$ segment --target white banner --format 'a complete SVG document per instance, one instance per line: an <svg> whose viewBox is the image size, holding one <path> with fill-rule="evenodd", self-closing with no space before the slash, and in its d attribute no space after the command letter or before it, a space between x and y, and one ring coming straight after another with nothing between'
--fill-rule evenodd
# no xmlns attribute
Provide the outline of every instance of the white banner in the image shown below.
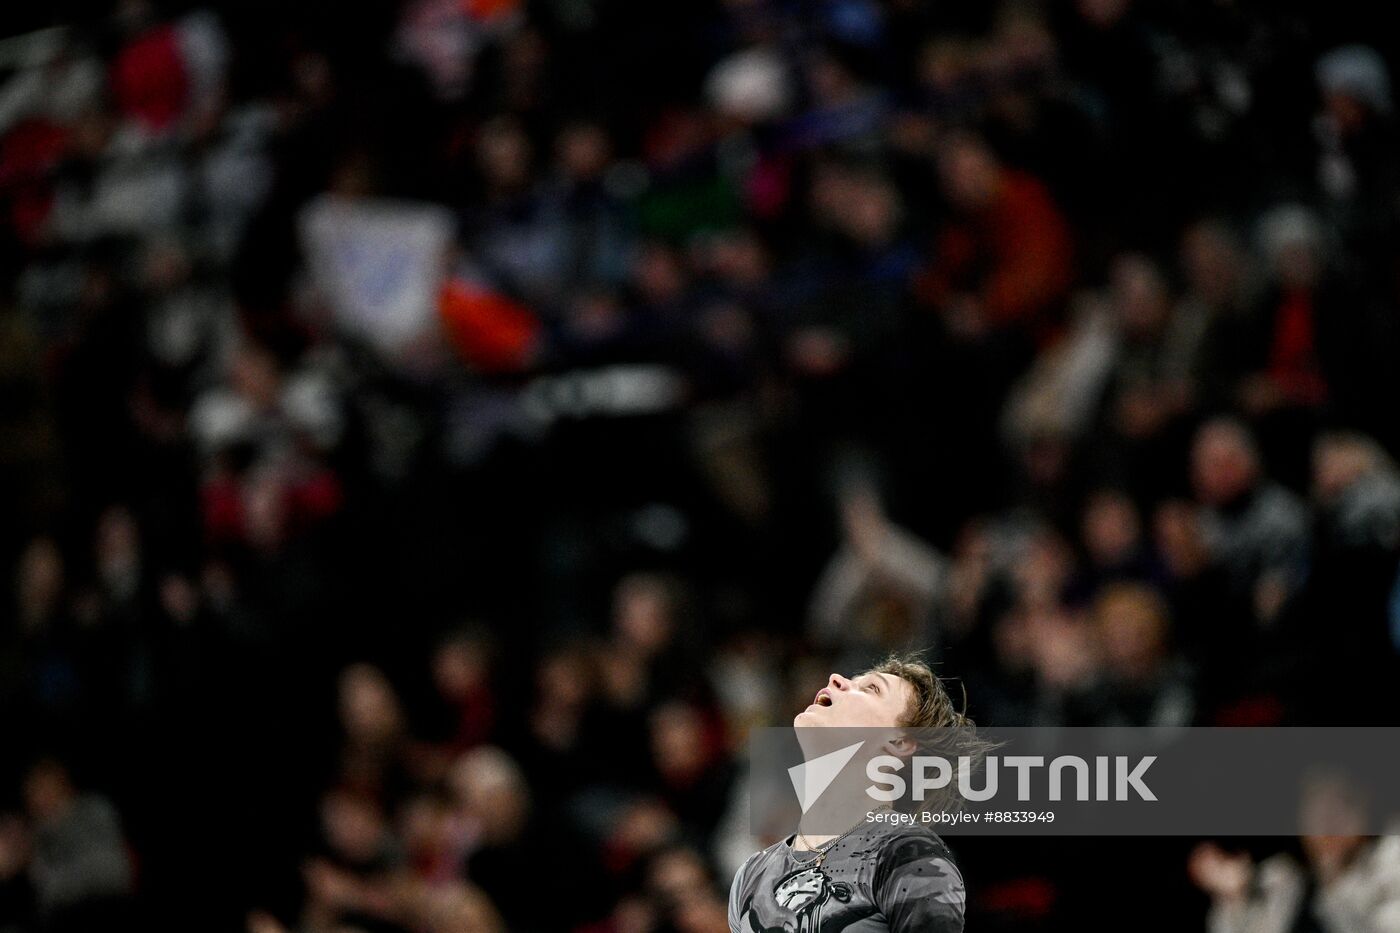
<svg viewBox="0 0 1400 933"><path fill-rule="evenodd" d="M314 281L330 303L340 327L361 336L385 352L394 353L437 324L437 301L445 274L447 253L455 227L449 210L438 205L376 199L358 199L323 194L304 207L299 222L302 243Z"/></svg>

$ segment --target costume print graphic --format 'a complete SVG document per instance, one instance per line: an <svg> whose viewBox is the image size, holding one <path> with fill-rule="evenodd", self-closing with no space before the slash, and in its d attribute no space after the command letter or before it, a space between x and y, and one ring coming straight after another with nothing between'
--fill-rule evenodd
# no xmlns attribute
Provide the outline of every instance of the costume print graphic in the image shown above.
<svg viewBox="0 0 1400 933"><path fill-rule="evenodd" d="M876 828L861 830L836 843L819 865L810 852L793 852L790 837L751 857L736 875L730 894L729 919L731 933L876 933L880 931L918 931L930 933L961 933L963 925L965 895L962 879L945 845L936 834L921 828Z"/></svg>

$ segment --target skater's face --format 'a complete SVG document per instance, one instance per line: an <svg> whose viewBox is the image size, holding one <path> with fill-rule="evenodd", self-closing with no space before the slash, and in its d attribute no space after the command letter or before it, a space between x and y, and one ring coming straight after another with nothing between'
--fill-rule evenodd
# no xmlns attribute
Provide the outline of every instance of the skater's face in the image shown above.
<svg viewBox="0 0 1400 933"><path fill-rule="evenodd" d="M833 673L827 684L815 696L812 703L794 719L794 726L824 726L885 728L899 725L912 703L913 692L909 683L899 677L882 673L869 672L850 679Z"/></svg>

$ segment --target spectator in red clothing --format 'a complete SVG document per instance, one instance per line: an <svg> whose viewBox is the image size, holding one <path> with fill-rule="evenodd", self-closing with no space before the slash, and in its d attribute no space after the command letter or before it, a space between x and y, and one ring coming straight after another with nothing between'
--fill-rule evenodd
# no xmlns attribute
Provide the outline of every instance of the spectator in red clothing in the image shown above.
<svg viewBox="0 0 1400 933"><path fill-rule="evenodd" d="M1259 370L1245 381L1241 390L1241 404L1253 414L1286 405L1310 406L1320 404L1327 396L1327 381L1320 362L1318 306L1319 290L1325 272L1321 250L1321 231L1314 217L1304 209L1285 208L1272 211L1261 223L1261 246L1271 263L1277 287L1267 296L1264 309L1266 328L1259 345L1264 354Z"/></svg>
<svg viewBox="0 0 1400 933"><path fill-rule="evenodd" d="M189 91L189 79L179 45L179 33L174 27L163 23L135 37L123 49L112 66L111 84L119 110L153 130L164 130L180 116L186 104Z"/></svg>
<svg viewBox="0 0 1400 933"><path fill-rule="evenodd" d="M1073 245L1066 221L1043 184L1030 175L1005 167L982 140L971 134L956 134L945 143L938 159L944 194L955 215L937 238L930 263L916 283L922 300L940 309L951 331L967 339L1010 327L1026 327L1043 334L1057 305L1063 300L1072 281Z"/></svg>
<svg viewBox="0 0 1400 933"><path fill-rule="evenodd" d="M473 632L457 632L441 642L433 654L431 666L433 684L449 721L445 722L447 746L455 752L463 752L484 742L490 735L496 719L496 698L492 689L491 646L484 636Z"/></svg>

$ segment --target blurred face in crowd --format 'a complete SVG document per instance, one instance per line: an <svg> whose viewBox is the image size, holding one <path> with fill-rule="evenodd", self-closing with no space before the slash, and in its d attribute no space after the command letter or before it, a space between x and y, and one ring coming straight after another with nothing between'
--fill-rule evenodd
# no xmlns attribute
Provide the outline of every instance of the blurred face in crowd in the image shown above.
<svg viewBox="0 0 1400 933"><path fill-rule="evenodd" d="M844 166L830 162L821 162L814 168L808 195L810 209L814 220L825 227L834 228L839 226L843 212L849 207L853 199L855 184L853 174Z"/></svg>
<svg viewBox="0 0 1400 933"><path fill-rule="evenodd" d="M61 816L75 797L75 791L66 769L55 761L43 761L34 766L25 778L23 789L26 808L31 818L37 823L43 823Z"/></svg>
<svg viewBox="0 0 1400 933"><path fill-rule="evenodd" d="M649 862L647 887L671 903L681 902L692 894L707 889L710 883L703 859L693 849L676 848L658 854Z"/></svg>
<svg viewBox="0 0 1400 933"><path fill-rule="evenodd" d="M567 305L565 326L570 337L582 343L604 341L616 334L626 323L626 314L617 296L606 290L592 289L579 294Z"/></svg>
<svg viewBox="0 0 1400 933"><path fill-rule="evenodd" d="M1095 608L1094 619L1102 649L1105 664L1118 680L1129 681L1150 676L1155 672L1165 652L1167 621L1165 609L1157 595L1143 586L1124 584L1109 589L1100 598Z"/></svg>
<svg viewBox="0 0 1400 933"><path fill-rule="evenodd" d="M1131 0L1076 0L1076 8L1082 18L1092 26L1102 29L1110 27L1119 22L1128 12L1131 5Z"/></svg>
<svg viewBox="0 0 1400 933"><path fill-rule="evenodd" d="M430 794L419 794L410 799L400 807L395 820L395 833L402 840L407 853L415 860L426 861L448 853L452 838L452 812L445 800Z"/></svg>
<svg viewBox="0 0 1400 933"><path fill-rule="evenodd" d="M1027 640L1037 681L1049 690L1068 690L1077 689L1090 681L1098 667L1099 654L1093 631L1082 619L1071 615L1060 605L1047 605L1035 608L1026 614L1024 636Z"/></svg>
<svg viewBox="0 0 1400 933"><path fill-rule="evenodd" d="M1013 6L1003 14L998 24L995 54L1000 55L1002 67L1021 73L1043 71L1052 66L1057 54L1056 40L1043 17L1026 7Z"/></svg>
<svg viewBox="0 0 1400 933"><path fill-rule="evenodd" d="M152 4L149 0L121 0L115 5L114 20L122 29L132 33L144 28L150 24L155 14Z"/></svg>
<svg viewBox="0 0 1400 933"><path fill-rule="evenodd" d="M1329 881L1352 859L1366 840L1368 806L1358 790L1342 777L1315 775L1305 780L1299 814L1302 847L1311 867Z"/></svg>
<svg viewBox="0 0 1400 933"><path fill-rule="evenodd" d="M505 98L519 110L523 110L534 102L533 98L539 93L548 59L548 50L539 32L532 28L514 30L504 42L502 65Z"/></svg>
<svg viewBox="0 0 1400 933"><path fill-rule="evenodd" d="M240 350L234 358L229 380L236 392L257 410L267 410L275 406L280 394L281 377L277 361L272 354L260 348L249 346Z"/></svg>
<svg viewBox="0 0 1400 933"><path fill-rule="evenodd" d="M928 89L936 94L947 94L953 92L961 82L967 79L977 63L976 48L961 38L939 37L926 43L922 49L919 59L919 79Z"/></svg>
<svg viewBox="0 0 1400 933"><path fill-rule="evenodd" d="M607 167L610 156L610 144L607 136L601 127L591 123L579 123L569 127L561 133L556 144L559 165L566 176L575 181L589 181L599 179Z"/></svg>
<svg viewBox="0 0 1400 933"><path fill-rule="evenodd" d="M1321 502L1332 502L1353 484L1377 469L1382 455L1376 449L1373 443L1361 438L1342 436L1335 436L1321 439L1315 447L1313 457L1313 472L1315 493Z"/></svg>
<svg viewBox="0 0 1400 933"><path fill-rule="evenodd" d="M1164 503L1158 508L1154 518L1154 539L1157 550L1172 574L1179 577L1191 576L1207 564L1209 556L1201 530L1197 510L1191 503L1176 500Z"/></svg>
<svg viewBox="0 0 1400 933"><path fill-rule="evenodd" d="M489 679L488 665L485 647L469 638L455 638L440 646L432 659L432 673L435 685L442 696L449 699L461 700L486 687Z"/></svg>
<svg viewBox="0 0 1400 933"><path fill-rule="evenodd" d="M477 154L479 167L488 187L499 192L514 191L524 186L529 180L531 157L530 145L522 129L511 120L499 119L490 123L483 129L478 144Z"/></svg>
<svg viewBox="0 0 1400 933"><path fill-rule="evenodd" d="M1027 612L1006 612L994 621L991 633L998 667L1013 676L1025 674L1034 668L1034 651L1033 632Z"/></svg>
<svg viewBox="0 0 1400 933"><path fill-rule="evenodd" d="M1258 465L1252 442L1242 427L1231 421L1220 420L1208 423L1198 433L1192 452L1191 468L1193 481L1198 497L1207 505L1218 506L1227 504L1253 487L1258 477Z"/></svg>
<svg viewBox="0 0 1400 933"><path fill-rule="evenodd" d="M328 794L322 803L321 815L326 841L334 852L352 864L362 864L370 862L379 854L383 844L387 827L383 815L375 803L357 794L336 791Z"/></svg>
<svg viewBox="0 0 1400 933"><path fill-rule="evenodd" d="M889 184L879 178L858 178L853 182L849 207L840 217L841 228L847 235L860 244L871 247L879 246L892 240L896 236L900 215L900 207L897 193Z"/></svg>
<svg viewBox="0 0 1400 933"><path fill-rule="evenodd" d="M510 839L522 829L529 812L529 802L524 778L514 760L498 748L484 747L466 753L453 764L448 781L456 799L466 814L478 822L486 841L494 843Z"/></svg>
<svg viewBox="0 0 1400 933"><path fill-rule="evenodd" d="M143 259L142 272L145 286L150 290L157 293L170 291L187 279L190 273L190 261L184 249L176 242L168 240L158 240L149 246Z"/></svg>
<svg viewBox="0 0 1400 933"><path fill-rule="evenodd" d="M104 512L98 523L95 546L98 573L107 592L119 600L131 599L139 588L142 574L142 564L139 535L133 515L125 507L111 507Z"/></svg>
<svg viewBox="0 0 1400 933"><path fill-rule="evenodd" d="M1238 283L1243 260L1236 242L1226 229L1214 223L1204 222L1191 226L1183 236L1181 246L1181 265L1191 291L1213 306L1221 306L1232 300Z"/></svg>
<svg viewBox="0 0 1400 933"><path fill-rule="evenodd" d="M100 566L104 567L118 565L123 566L138 560L139 539L134 519L129 511L121 507L115 507L105 511L98 523L96 539L97 559Z"/></svg>
<svg viewBox="0 0 1400 933"><path fill-rule="evenodd" d="M1129 558L1137 545L1141 535L1141 526L1136 507L1126 495L1115 490L1098 492L1090 498L1085 510L1082 530L1085 547L1092 561L1100 565L1111 565Z"/></svg>
<svg viewBox="0 0 1400 933"><path fill-rule="evenodd" d="M291 63L291 76L298 100L314 109L329 103L335 91L335 76L329 61L324 55L313 51L304 51L295 55Z"/></svg>
<svg viewBox="0 0 1400 933"><path fill-rule="evenodd" d="M536 677L538 690L542 698L552 705L556 704L569 707L582 705L588 698L594 678L587 654L581 651L565 650L550 654L541 661Z"/></svg>
<svg viewBox="0 0 1400 933"><path fill-rule="evenodd" d="M769 275L769 261L762 242L751 230L736 230L720 237L714 244L710 261L714 272L723 280L735 286L752 288L762 284Z"/></svg>
<svg viewBox="0 0 1400 933"><path fill-rule="evenodd" d="M1355 133L1364 127L1371 117L1371 110L1360 97L1340 90L1324 93L1324 104L1326 112L1340 133L1345 136Z"/></svg>
<svg viewBox="0 0 1400 933"><path fill-rule="evenodd" d="M680 703L671 703L662 707L652 714L650 725L653 759L660 774L670 781L685 783L704 770L709 760L709 744L706 739L705 724L696 708Z"/></svg>
<svg viewBox="0 0 1400 933"><path fill-rule="evenodd" d="M1071 447L1064 435L1059 431L1047 430L1039 433L1026 444L1021 452L1021 468L1028 480L1036 490L1053 490L1065 480L1070 464Z"/></svg>
<svg viewBox="0 0 1400 933"><path fill-rule="evenodd" d="M63 562L58 547L51 538L41 537L34 540L27 546L19 562L17 586L22 614L27 623L34 625L40 624L45 616L55 607L62 593L64 576Z"/></svg>
<svg viewBox="0 0 1400 933"><path fill-rule="evenodd" d="M673 633L673 625L671 599L663 581L648 577L633 577L623 581L620 585L614 601L614 622L617 632L628 645L644 654L653 654L665 647Z"/></svg>
<svg viewBox="0 0 1400 933"><path fill-rule="evenodd" d="M1001 179L1001 168L992 152L981 140L968 135L959 135L950 140L941 152L939 166L945 194L954 207L967 212L976 212L988 208L999 194Z"/></svg>
<svg viewBox="0 0 1400 933"><path fill-rule="evenodd" d="M1018 601L1025 607L1036 608L1056 606L1074 567L1074 557L1068 544L1054 532L1044 530L1034 535L1026 544L1023 553L1012 569L1012 574L1017 590Z"/></svg>
<svg viewBox="0 0 1400 933"><path fill-rule="evenodd" d="M245 531L248 541L259 548L269 552L277 550L284 542L290 527L290 505L282 471L274 465L253 470L245 480L242 497Z"/></svg>
<svg viewBox="0 0 1400 933"><path fill-rule="evenodd" d="M647 889L668 909L670 925L683 933L709 931L726 928L726 906L724 900L715 896L714 887L702 857L694 850L677 848L661 852L653 858L648 866Z"/></svg>
<svg viewBox="0 0 1400 933"><path fill-rule="evenodd" d="M1129 336L1150 336L1158 333L1166 322L1170 313L1169 298L1165 284L1157 267L1152 261L1140 255L1126 255L1115 260L1112 273L1112 290L1113 306L1123 329Z"/></svg>
<svg viewBox="0 0 1400 933"><path fill-rule="evenodd" d="M340 677L340 712L342 724L348 736L357 741L371 742L384 741L396 735L401 727L401 714L397 698L382 672L369 664L356 664L345 670Z"/></svg>
<svg viewBox="0 0 1400 933"><path fill-rule="evenodd" d="M678 300L686 287L686 276L679 256L672 250L658 243L647 245L639 252L633 264L632 273L633 284L646 301L658 305L666 305Z"/></svg>
<svg viewBox="0 0 1400 933"><path fill-rule="evenodd" d="M908 712L914 697L912 686L902 679L888 674L867 672L852 679L833 673L828 682L813 698L812 703L794 719L794 726L881 727L897 726Z"/></svg>
<svg viewBox="0 0 1400 933"><path fill-rule="evenodd" d="M858 91L859 85L852 73L836 58L827 54L815 56L808 68L807 79L813 98L823 106L834 106L847 100Z"/></svg>
<svg viewBox="0 0 1400 933"><path fill-rule="evenodd" d="M427 929L444 933L492 933L506 929L494 905L477 887L461 882L452 882L432 888L423 899L422 907Z"/></svg>

